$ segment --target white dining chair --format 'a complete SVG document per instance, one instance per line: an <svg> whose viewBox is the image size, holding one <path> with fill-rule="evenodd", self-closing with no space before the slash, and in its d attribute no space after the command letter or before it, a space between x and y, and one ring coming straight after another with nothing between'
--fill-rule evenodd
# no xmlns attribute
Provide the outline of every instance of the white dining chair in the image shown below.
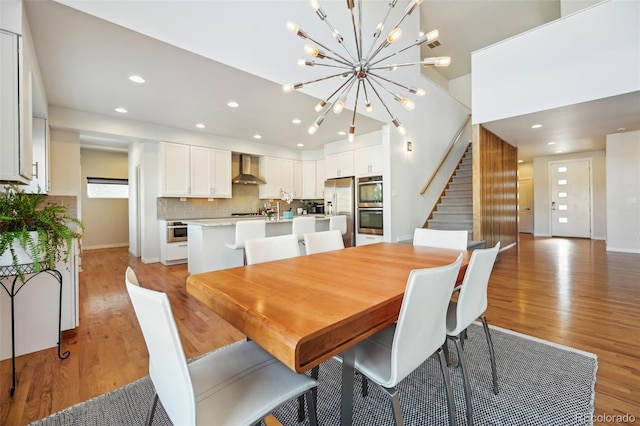
<svg viewBox="0 0 640 426"><path fill-rule="evenodd" d="M292 234L284 234L286 235L275 236L255 239L251 239L246 241L245 249L247 261L247 265L249 265L299 256L300 252L296 235Z"/></svg>
<svg viewBox="0 0 640 426"><path fill-rule="evenodd" d="M473 425L471 393L468 369L463 352L463 340L461 336L466 330L477 318L481 318L484 331L489 350L492 373L494 394L498 395L498 387L495 354L486 319L484 315L488 305L487 291L489 279L500 247L500 241L494 247L486 249L477 249L473 251L463 279L457 301L450 301L447 313L447 337L455 342L462 373L467 411L467 421L469 425Z"/></svg>
<svg viewBox="0 0 640 426"><path fill-rule="evenodd" d="M347 216L343 215L338 215L336 216L331 216L330 219L329 230L339 230L341 233L341 235L345 235L347 231Z"/></svg>
<svg viewBox="0 0 640 426"><path fill-rule="evenodd" d="M292 234L296 235L297 238L300 244L304 245L304 234L316 232L316 216L298 216L293 219L292 224Z"/></svg>
<svg viewBox="0 0 640 426"><path fill-rule="evenodd" d="M355 347L355 369L368 379L378 385L390 398L396 426L404 424L397 388L397 384L412 372L434 353L438 355L445 386L450 426L455 424L455 405L449 372L442 347L446 338L446 317L448 302L462 262L462 254L451 264L440 267L413 270L409 275L397 322L359 343Z"/></svg>
<svg viewBox="0 0 640 426"><path fill-rule="evenodd" d="M338 230L331 230L327 231L323 231L304 234L304 241L307 255L323 252L344 249L344 243L341 232Z"/></svg>
<svg viewBox="0 0 640 426"><path fill-rule="evenodd" d="M433 247L463 251L467 251L468 243L468 230L439 230L424 228L416 228L414 231L414 235L413 244L416 245Z"/></svg>
<svg viewBox="0 0 640 426"><path fill-rule="evenodd" d="M225 243L226 247L236 250L240 249L243 250L243 264L247 265L246 254L244 251L246 239L264 238L266 234L266 220L241 220L236 223L235 228L235 241L232 243Z"/></svg>
<svg viewBox="0 0 640 426"><path fill-rule="evenodd" d="M164 293L140 287L134 271L128 267L125 276L126 285L149 352L149 374L156 392L147 415L146 425L151 425L159 398L172 424L178 425L254 425L281 405L301 395L306 395L309 406L310 424L317 424L314 399L311 392L317 387L317 381L305 375L296 373L266 352L252 341L241 341L207 354L190 363L186 361L183 349L167 295Z"/></svg>

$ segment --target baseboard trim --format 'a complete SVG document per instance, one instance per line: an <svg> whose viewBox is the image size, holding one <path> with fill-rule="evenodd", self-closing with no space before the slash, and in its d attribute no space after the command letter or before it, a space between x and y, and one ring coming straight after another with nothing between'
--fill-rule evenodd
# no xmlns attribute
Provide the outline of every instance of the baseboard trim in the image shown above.
<svg viewBox="0 0 640 426"><path fill-rule="evenodd" d="M84 246L84 244L82 248L84 250L90 250L101 249L112 248L129 247L129 243L121 243L117 244L99 245L88 246Z"/></svg>

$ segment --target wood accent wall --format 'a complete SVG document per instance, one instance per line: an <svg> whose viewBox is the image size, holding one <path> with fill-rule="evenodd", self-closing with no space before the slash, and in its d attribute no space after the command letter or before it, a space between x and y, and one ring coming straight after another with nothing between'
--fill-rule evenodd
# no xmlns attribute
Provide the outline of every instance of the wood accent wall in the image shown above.
<svg viewBox="0 0 640 426"><path fill-rule="evenodd" d="M480 125L474 125L472 146L473 156L473 240L485 240L485 247L492 247L500 240L502 248L518 241L518 232L517 148L503 140Z"/></svg>

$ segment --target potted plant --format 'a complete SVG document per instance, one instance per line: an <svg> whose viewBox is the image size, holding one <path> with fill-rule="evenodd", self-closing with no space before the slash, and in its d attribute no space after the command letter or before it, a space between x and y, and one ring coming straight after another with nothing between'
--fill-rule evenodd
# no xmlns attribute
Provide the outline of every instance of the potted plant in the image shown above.
<svg viewBox="0 0 640 426"><path fill-rule="evenodd" d="M34 273L46 269L55 269L56 262L62 259L68 260L70 248L73 239L81 237L81 233L84 228L82 223L79 219L68 216L66 206L44 203L44 195L39 191L35 194L29 194L13 183L4 187L4 192L0 192L0 266L11 266L23 280L23 271L17 266L26 263L32 264ZM28 258L20 257L20 251L26 252Z"/></svg>

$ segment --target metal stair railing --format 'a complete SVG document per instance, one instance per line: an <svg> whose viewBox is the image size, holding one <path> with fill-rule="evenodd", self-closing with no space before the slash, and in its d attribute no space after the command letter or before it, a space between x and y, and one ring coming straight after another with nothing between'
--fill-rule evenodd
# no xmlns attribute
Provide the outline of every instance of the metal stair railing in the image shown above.
<svg viewBox="0 0 640 426"><path fill-rule="evenodd" d="M471 119L471 114L468 114L464 121L457 132L449 145L446 153L443 157L438 166L432 174L420 192L420 195L424 195L428 188L431 183L447 159L451 152L453 148L459 140L465 129Z"/></svg>

